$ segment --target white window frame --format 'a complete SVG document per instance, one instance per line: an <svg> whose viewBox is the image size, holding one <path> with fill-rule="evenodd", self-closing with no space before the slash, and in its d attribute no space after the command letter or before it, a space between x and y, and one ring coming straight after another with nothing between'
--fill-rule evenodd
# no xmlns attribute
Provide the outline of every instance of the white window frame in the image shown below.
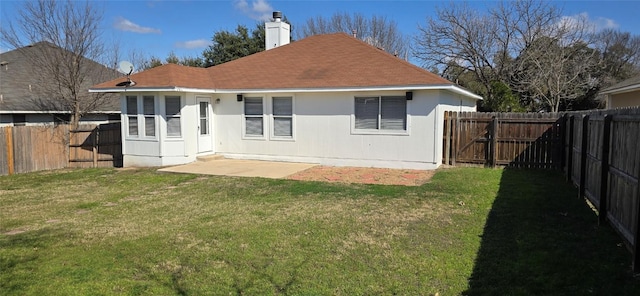
<svg viewBox="0 0 640 296"><path fill-rule="evenodd" d="M165 129L167 139L182 139L184 133L183 129L182 117L182 113L184 105L182 96L178 95L165 95L163 101L164 105L164 109ZM178 98L179 104L179 110L177 114L168 114L167 109L167 99L169 98L173 99ZM173 118L177 118L179 123L179 127L180 135L169 135L169 123L170 119L175 119Z"/></svg>
<svg viewBox="0 0 640 296"><path fill-rule="evenodd" d="M158 127L157 122L158 106L155 95L125 95L125 121L126 125L125 130L126 134L126 138L144 140L156 140L158 137ZM144 109L144 102L145 98L153 98L153 113L147 114ZM149 119L153 121L153 135L146 135L146 123ZM136 110L134 114L130 114L129 105L129 99L135 99ZM130 126L131 122L136 122L137 126L137 134L130 134Z"/></svg>
<svg viewBox="0 0 640 296"><path fill-rule="evenodd" d="M295 98L292 96L283 95L281 96L271 96L271 104L270 125L270 136L272 140L291 141L295 140ZM276 135L275 128L276 125L275 122L279 118L287 118L291 119L291 136L280 136ZM276 99L290 99L291 103L291 115L276 115L275 112L275 103L274 103Z"/></svg>
<svg viewBox="0 0 640 296"><path fill-rule="evenodd" d="M409 113L411 100L405 100L405 129L403 130L381 129L382 103L383 98L388 97L404 97L404 95L360 95L358 96L354 96L352 102L351 125L351 134L368 135L397 135L406 136L410 135L410 117ZM356 98L377 98L378 102L377 123L377 129L360 129L356 128Z"/></svg>
<svg viewBox="0 0 640 296"><path fill-rule="evenodd" d="M142 120L142 125L139 125L139 135L140 133L140 126L142 126L142 134L141 138L156 139L158 132L156 116L158 108L157 107L156 100L155 96L151 95L144 95L139 98L140 103L138 104L143 108L138 108L143 112L138 112ZM152 114L147 114L144 109L145 106L143 101L147 98L151 98L153 101L153 109ZM149 120L153 120L153 135L149 136L146 132L146 124Z"/></svg>
<svg viewBox="0 0 640 296"><path fill-rule="evenodd" d="M139 116L138 95L126 95L125 98L125 102L124 106L126 110L125 113L126 127L125 129L127 138L140 138L140 127L138 118ZM134 113L130 113L129 102L129 98L135 99L135 103L136 109ZM132 135L131 133L130 124L133 120L137 126L137 133Z"/></svg>
<svg viewBox="0 0 640 296"><path fill-rule="evenodd" d="M262 140L266 139L266 135L265 130L267 129L265 117L266 111L265 96L249 96L244 98L242 104L243 111L242 130L242 138L250 140ZM247 128L246 121L247 123L247 118L262 118L262 134L258 135L251 134L247 134L246 130ZM247 115L245 110L247 99L260 99L262 104L262 114L258 115Z"/></svg>

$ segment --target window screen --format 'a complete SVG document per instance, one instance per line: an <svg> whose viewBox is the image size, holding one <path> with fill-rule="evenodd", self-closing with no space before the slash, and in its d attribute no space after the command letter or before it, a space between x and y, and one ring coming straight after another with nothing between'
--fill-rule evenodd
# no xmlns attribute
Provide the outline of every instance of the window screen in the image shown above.
<svg viewBox="0 0 640 296"><path fill-rule="evenodd" d="M379 97L355 97L355 129L377 129L378 127Z"/></svg>
<svg viewBox="0 0 640 296"><path fill-rule="evenodd" d="M274 136L279 137L292 137L293 126L292 97L273 97L273 122Z"/></svg>
<svg viewBox="0 0 640 296"><path fill-rule="evenodd" d="M380 116L380 129L387 130L406 130L406 97L382 97L381 101Z"/></svg>
<svg viewBox="0 0 640 296"><path fill-rule="evenodd" d="M382 97L355 97L355 129L374 130L406 130L406 98L402 96L386 96Z"/></svg>
<svg viewBox="0 0 640 296"><path fill-rule="evenodd" d="M245 119L245 135L250 136L263 136L263 102L262 98L258 97L253 98L249 97L244 99Z"/></svg>
<svg viewBox="0 0 640 296"><path fill-rule="evenodd" d="M138 136L138 116L137 118L138 111L137 100L137 96L126 96L126 106L128 130L128 136Z"/></svg>
<svg viewBox="0 0 640 296"><path fill-rule="evenodd" d="M150 137L155 137L155 101L154 96L143 96L143 108L144 118L145 136Z"/></svg>
<svg viewBox="0 0 640 296"><path fill-rule="evenodd" d="M179 96L166 96L165 99L165 109L167 124L167 137L181 137L181 101Z"/></svg>

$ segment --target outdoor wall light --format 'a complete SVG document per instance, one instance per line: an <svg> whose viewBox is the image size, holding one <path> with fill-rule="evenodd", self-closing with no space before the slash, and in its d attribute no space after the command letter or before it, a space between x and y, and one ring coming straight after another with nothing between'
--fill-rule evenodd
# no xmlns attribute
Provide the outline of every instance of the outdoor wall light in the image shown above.
<svg viewBox="0 0 640 296"><path fill-rule="evenodd" d="M237 94L237 101L240 102L243 100L243 95L241 94Z"/></svg>
<svg viewBox="0 0 640 296"><path fill-rule="evenodd" d="M405 97L406 95L406 100L412 100L413 98L413 92L411 91L407 91Z"/></svg>
<svg viewBox="0 0 640 296"><path fill-rule="evenodd" d="M215 102L217 104L219 104L221 100L219 99L221 98L217 98Z"/></svg>

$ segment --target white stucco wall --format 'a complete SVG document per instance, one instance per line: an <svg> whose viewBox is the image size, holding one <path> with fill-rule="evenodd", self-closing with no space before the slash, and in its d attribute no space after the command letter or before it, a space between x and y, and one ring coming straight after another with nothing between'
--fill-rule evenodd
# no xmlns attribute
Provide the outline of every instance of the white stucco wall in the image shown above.
<svg viewBox="0 0 640 296"><path fill-rule="evenodd" d="M237 102L235 96L219 96L221 100L215 107L216 119L215 132L218 137L216 144L216 152L232 158L250 158L255 159L310 162L331 165L425 169L435 169L441 161L441 138L442 132L441 125L443 109L436 108L440 100L453 101L453 95L443 96L449 92L433 91L414 91L413 100L407 102L407 132L403 134L364 134L353 130L354 97L370 95L381 96L393 95L404 96L404 92L385 91L381 92L309 93L294 94L294 140L273 139L270 132L272 128L270 97L275 96L291 96L291 94L252 94L246 96L263 96L266 100L265 137L258 139L242 138L243 117L237 115L243 113L243 102ZM464 102L464 110L470 110L475 103Z"/></svg>
<svg viewBox="0 0 640 296"><path fill-rule="evenodd" d="M121 109L123 113L121 117L122 124L123 146L123 166L128 167L161 166L181 164L194 161L196 157L195 152L187 143L194 140L196 135L191 132L196 122L187 119L192 118L195 109L194 102L194 95L190 94L173 92L167 93L147 93L128 93L121 95ZM126 96L144 96L154 96L155 104L155 136L151 137L135 136L129 136L126 111ZM181 137L168 137L165 113L165 96L181 96ZM141 126L138 128L142 129L145 127Z"/></svg>
<svg viewBox="0 0 640 296"><path fill-rule="evenodd" d="M198 154L198 121L197 96L211 97L213 112L212 118L214 146L211 152L234 158L317 163L327 165L423 169L435 169L440 165L442 152L442 124L444 111L474 111L476 102L447 91L423 90L413 92L413 100L407 101L407 130L395 133L383 132L365 133L354 129L354 96L405 96L405 91L298 93L278 93L244 94L245 97L262 97L264 109L264 137L244 137L244 102L238 102L235 94L156 93L157 132L155 138L138 138L124 137L123 152L125 166L158 166L192 162ZM272 96L293 97L293 138L286 139L273 137ZM182 99L182 138L167 138L164 105L164 95L180 95ZM123 124L123 135L126 135L126 124ZM123 96L122 104L125 111L125 100Z"/></svg>

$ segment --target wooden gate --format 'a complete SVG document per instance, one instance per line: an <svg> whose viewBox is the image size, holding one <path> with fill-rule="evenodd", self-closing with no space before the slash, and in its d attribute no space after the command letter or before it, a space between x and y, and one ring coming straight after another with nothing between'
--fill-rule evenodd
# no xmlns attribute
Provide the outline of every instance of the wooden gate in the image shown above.
<svg viewBox="0 0 640 296"><path fill-rule="evenodd" d="M453 165L462 165L503 166L539 168L560 168L562 164L562 124L561 115L557 113L506 113L446 112L445 117L443 163Z"/></svg>
<svg viewBox="0 0 640 296"><path fill-rule="evenodd" d="M110 123L112 124L88 125L80 125L78 129L70 131L69 150L69 166L78 168L97 167L122 167L121 136L120 123Z"/></svg>

